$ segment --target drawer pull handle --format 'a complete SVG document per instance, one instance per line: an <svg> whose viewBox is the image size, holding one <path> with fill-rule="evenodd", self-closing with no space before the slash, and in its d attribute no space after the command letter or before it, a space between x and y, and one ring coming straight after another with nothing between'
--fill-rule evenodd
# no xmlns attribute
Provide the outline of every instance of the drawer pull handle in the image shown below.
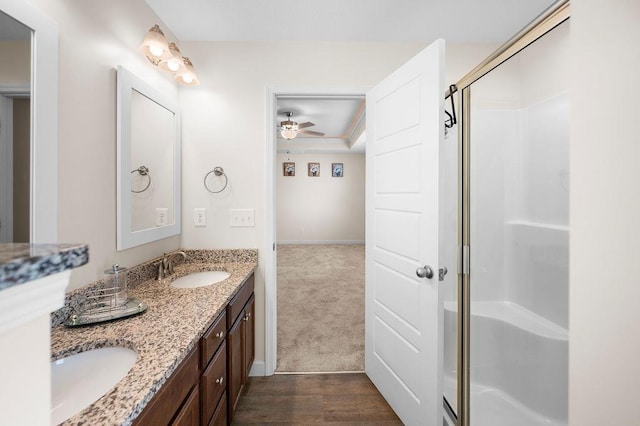
<svg viewBox="0 0 640 426"><path fill-rule="evenodd" d="M222 386L224 381L224 377L221 376L221 377L215 380L215 383L220 385Z"/></svg>
<svg viewBox="0 0 640 426"><path fill-rule="evenodd" d="M250 319L251 315L251 313L247 313L244 318L244 321L248 321Z"/></svg>
<svg viewBox="0 0 640 426"><path fill-rule="evenodd" d="M215 337L219 338L223 338L224 334L224 332L223 331L219 331L219 332L215 334Z"/></svg>

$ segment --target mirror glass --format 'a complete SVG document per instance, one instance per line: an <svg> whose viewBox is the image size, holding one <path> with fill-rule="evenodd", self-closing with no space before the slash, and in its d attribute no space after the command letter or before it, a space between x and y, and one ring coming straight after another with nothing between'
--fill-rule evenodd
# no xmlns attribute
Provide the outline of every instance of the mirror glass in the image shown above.
<svg viewBox="0 0 640 426"><path fill-rule="evenodd" d="M0 55L3 59L0 63L0 243L23 242L30 242L30 200L31 106L30 100L31 48L32 30L0 10Z"/></svg>
<svg viewBox="0 0 640 426"><path fill-rule="evenodd" d="M118 239L118 250L124 249L179 234L180 230L180 119L176 101L158 92L123 67L118 67Z"/></svg>
<svg viewBox="0 0 640 426"><path fill-rule="evenodd" d="M159 226L167 226L174 223L172 178L173 174L173 146L175 131L175 118L173 112L133 88L131 94L131 162L132 166L131 177L131 187L132 205L131 214L132 228L134 232Z"/></svg>

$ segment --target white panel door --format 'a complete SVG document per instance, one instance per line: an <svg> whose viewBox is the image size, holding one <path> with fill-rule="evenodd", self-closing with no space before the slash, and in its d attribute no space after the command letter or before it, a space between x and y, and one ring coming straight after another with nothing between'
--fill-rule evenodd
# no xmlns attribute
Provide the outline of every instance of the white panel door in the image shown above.
<svg viewBox="0 0 640 426"><path fill-rule="evenodd" d="M404 423L408 425L442 425L442 302L438 287L438 201L439 145L444 136L444 40L438 40L405 64L367 93L366 214L366 276L365 371ZM429 264L433 270L433 278L418 278L417 269Z"/></svg>

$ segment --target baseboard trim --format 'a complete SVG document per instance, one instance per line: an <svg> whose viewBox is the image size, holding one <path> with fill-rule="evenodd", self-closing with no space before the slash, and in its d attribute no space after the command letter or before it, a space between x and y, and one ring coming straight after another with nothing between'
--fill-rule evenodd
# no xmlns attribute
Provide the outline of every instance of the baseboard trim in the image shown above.
<svg viewBox="0 0 640 426"><path fill-rule="evenodd" d="M362 245L365 244L365 240L284 240L276 242L279 245L309 245L330 244L358 244Z"/></svg>
<svg viewBox="0 0 640 426"><path fill-rule="evenodd" d="M254 362L250 371L249 374L250 377L259 377L266 376L266 372L265 363L264 361L254 361Z"/></svg>

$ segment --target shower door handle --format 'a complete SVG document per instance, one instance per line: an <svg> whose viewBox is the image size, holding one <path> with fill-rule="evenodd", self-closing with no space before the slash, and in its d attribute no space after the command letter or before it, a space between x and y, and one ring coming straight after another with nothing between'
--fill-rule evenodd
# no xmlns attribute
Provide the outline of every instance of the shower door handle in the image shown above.
<svg viewBox="0 0 640 426"><path fill-rule="evenodd" d="M434 274L433 269L428 265L426 265L422 267L418 267L416 270L416 275L420 278L426 278L430 279L432 278Z"/></svg>

